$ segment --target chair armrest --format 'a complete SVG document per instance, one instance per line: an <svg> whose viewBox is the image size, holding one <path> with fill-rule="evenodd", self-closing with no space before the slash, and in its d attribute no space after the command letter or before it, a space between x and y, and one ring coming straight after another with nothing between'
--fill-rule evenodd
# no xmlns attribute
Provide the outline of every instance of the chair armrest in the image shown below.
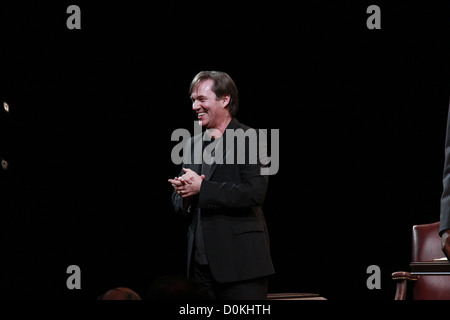
<svg viewBox="0 0 450 320"><path fill-rule="evenodd" d="M392 273L392 279L395 280L402 280L415 281L419 278L416 276L410 274L412 273L408 272L402 271L399 271Z"/></svg>
<svg viewBox="0 0 450 320"><path fill-rule="evenodd" d="M413 275L412 276L410 272L401 271L397 271L397 272L392 273L392 279L397 282L396 292L395 296L395 300L405 300L406 298L407 287L408 283L409 283L417 281L418 277Z"/></svg>

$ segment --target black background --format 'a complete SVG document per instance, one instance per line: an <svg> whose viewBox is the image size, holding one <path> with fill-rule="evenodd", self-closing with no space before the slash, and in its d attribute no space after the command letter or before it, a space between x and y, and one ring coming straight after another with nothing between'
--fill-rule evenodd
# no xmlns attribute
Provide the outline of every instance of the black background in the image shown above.
<svg viewBox="0 0 450 320"><path fill-rule="evenodd" d="M1 282L7 299L93 299L115 286L131 287L144 297L152 280L165 274L184 274L187 220L174 214L170 202L171 187L166 180L178 174L180 168L171 162L171 149L178 143L171 140L171 133L179 127L193 131L194 116L188 94L189 81L201 70L220 70L229 73L238 86L240 98L239 122L255 127L280 130L280 171L269 179L269 188L264 209L270 233L275 272L270 283L270 292L316 292L329 299L394 299L395 288L390 273L409 268L412 225L439 221L446 122L450 95L449 64L450 7L447 1L369 1L316 1L308 3L254 2L167 2L143 6L139 2L33 1L13 5L1 2L0 98L11 106L10 114L1 113L0 156L10 162L9 169L1 171ZM368 30L366 8L373 3L381 7L381 30ZM74 264L81 268L81 291L66 288L67 266ZM73 3L81 8L81 30L68 30L66 8ZM368 265L381 267L381 290L369 290L366 285Z"/></svg>

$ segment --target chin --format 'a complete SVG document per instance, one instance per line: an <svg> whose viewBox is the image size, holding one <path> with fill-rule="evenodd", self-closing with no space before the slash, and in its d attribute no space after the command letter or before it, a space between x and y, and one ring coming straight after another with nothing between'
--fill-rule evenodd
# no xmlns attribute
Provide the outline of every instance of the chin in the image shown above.
<svg viewBox="0 0 450 320"><path fill-rule="evenodd" d="M204 127L209 128L209 122L204 120L199 120L199 122L200 126Z"/></svg>

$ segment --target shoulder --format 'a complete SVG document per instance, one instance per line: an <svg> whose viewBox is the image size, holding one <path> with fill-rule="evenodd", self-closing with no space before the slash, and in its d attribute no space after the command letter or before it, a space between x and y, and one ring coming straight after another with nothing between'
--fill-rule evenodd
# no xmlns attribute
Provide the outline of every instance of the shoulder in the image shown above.
<svg viewBox="0 0 450 320"><path fill-rule="evenodd" d="M228 126L227 129L241 129L245 131L246 131L250 129L256 130L240 122L234 117L233 117Z"/></svg>

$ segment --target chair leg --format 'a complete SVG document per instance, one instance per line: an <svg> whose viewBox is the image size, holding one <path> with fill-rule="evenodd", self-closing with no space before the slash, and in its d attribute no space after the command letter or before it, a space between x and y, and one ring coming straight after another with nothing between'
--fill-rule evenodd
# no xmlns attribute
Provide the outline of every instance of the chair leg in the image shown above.
<svg viewBox="0 0 450 320"><path fill-rule="evenodd" d="M406 299L407 285L407 280L405 279L406 280L401 280L397 281L397 285L396 289L395 300L404 300Z"/></svg>
<svg viewBox="0 0 450 320"><path fill-rule="evenodd" d="M392 273L392 278L397 284L395 298L395 300L406 300L406 296L408 284L413 283L418 280L417 276L412 276L410 272L399 271Z"/></svg>

